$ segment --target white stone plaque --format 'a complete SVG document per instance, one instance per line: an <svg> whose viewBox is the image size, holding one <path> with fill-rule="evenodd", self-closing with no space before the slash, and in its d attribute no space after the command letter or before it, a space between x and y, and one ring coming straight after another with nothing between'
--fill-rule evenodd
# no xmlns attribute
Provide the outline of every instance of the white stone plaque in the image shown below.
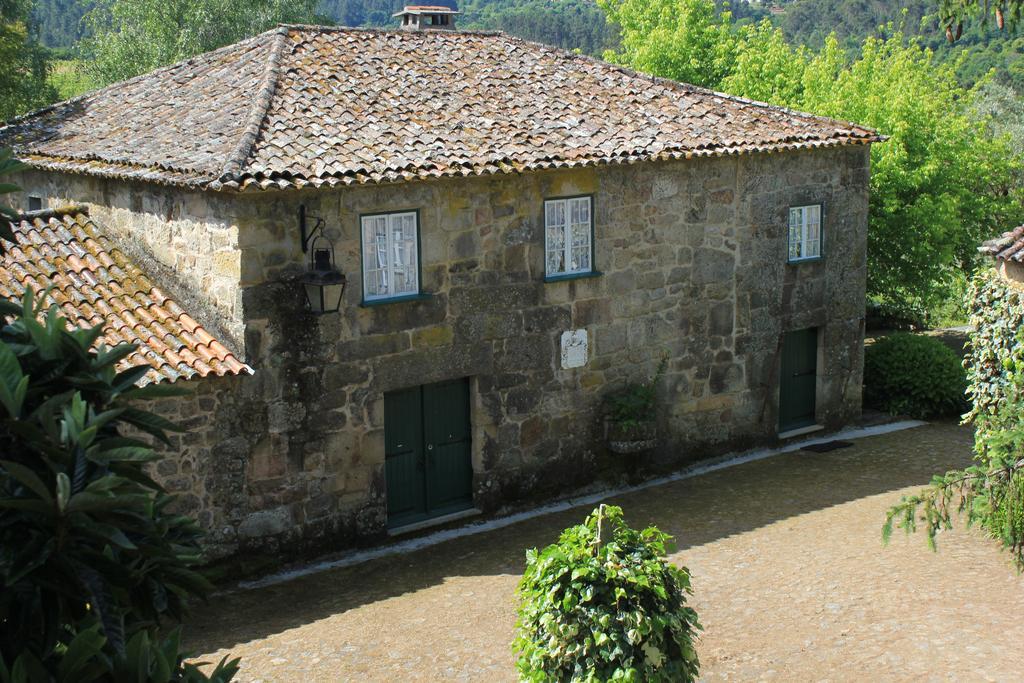
<svg viewBox="0 0 1024 683"><path fill-rule="evenodd" d="M566 331L562 333L561 340L561 365L563 369L570 369L582 367L586 365L588 358L588 334L586 329Z"/></svg>

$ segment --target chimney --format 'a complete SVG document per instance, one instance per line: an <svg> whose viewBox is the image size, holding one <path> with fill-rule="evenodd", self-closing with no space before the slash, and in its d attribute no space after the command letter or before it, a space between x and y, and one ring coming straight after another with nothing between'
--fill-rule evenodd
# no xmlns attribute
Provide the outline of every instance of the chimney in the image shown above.
<svg viewBox="0 0 1024 683"><path fill-rule="evenodd" d="M454 29L455 18L460 12L449 7L443 6L421 5L405 6L401 12L394 13L393 17L400 18L400 29L411 31L436 29L447 30Z"/></svg>

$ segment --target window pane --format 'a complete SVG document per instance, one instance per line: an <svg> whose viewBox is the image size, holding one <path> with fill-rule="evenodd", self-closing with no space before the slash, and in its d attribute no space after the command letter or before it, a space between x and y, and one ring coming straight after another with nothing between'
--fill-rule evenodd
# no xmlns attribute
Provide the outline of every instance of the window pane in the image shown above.
<svg viewBox="0 0 1024 683"><path fill-rule="evenodd" d="M391 216L391 243L394 254L394 260L392 266L392 273L393 295L417 293L418 289L418 274L415 214L407 213Z"/></svg>
<svg viewBox="0 0 1024 683"><path fill-rule="evenodd" d="M374 294L378 296L386 296L390 293L389 289L388 274L387 270L378 270L374 272L375 290Z"/></svg>
<svg viewBox="0 0 1024 683"><path fill-rule="evenodd" d="M561 273L565 271L565 239L564 226L555 225L548 228L547 233L547 239L546 270L548 274L557 273Z"/></svg>
<svg viewBox="0 0 1024 683"><path fill-rule="evenodd" d="M589 222L589 198L583 198L570 200L570 221L574 224Z"/></svg>
<svg viewBox="0 0 1024 683"><path fill-rule="evenodd" d="M804 207L805 215L805 221L809 223L820 223L820 213L821 209L820 205L813 205L815 206Z"/></svg>
<svg viewBox="0 0 1024 683"><path fill-rule="evenodd" d="M566 271L565 256L566 224L566 211L567 203L563 200L545 202L545 217L546 273L551 274L563 273Z"/></svg>
<svg viewBox="0 0 1024 683"><path fill-rule="evenodd" d="M789 238L789 256L790 260L799 258L800 252L800 245L802 240L800 218L800 214L799 209L794 209L790 211Z"/></svg>
<svg viewBox="0 0 1024 683"><path fill-rule="evenodd" d="M796 260L821 257L821 205L816 205L801 207L792 207L790 211L789 240L789 260Z"/></svg>
<svg viewBox="0 0 1024 683"><path fill-rule="evenodd" d="M572 247L589 247L590 243L590 225L585 223L583 224L572 224Z"/></svg>
<svg viewBox="0 0 1024 683"><path fill-rule="evenodd" d="M370 297L386 296L388 292L388 283L386 271L387 265L387 234L386 230L387 222L385 216L372 216L362 218L364 265L364 282L365 296Z"/></svg>
<svg viewBox="0 0 1024 683"><path fill-rule="evenodd" d="M416 215L411 213L363 217L362 222L363 244L364 298L382 298L418 292L418 274L416 228Z"/></svg>
<svg viewBox="0 0 1024 683"><path fill-rule="evenodd" d="M572 255L569 272L585 272L591 270L590 263L590 251L589 247L583 247L579 248L575 247L570 251Z"/></svg>
<svg viewBox="0 0 1024 683"><path fill-rule="evenodd" d="M549 200L545 202L545 244L546 250L545 261L546 273L550 275L592 271L592 251L591 198L583 197L560 200Z"/></svg>
<svg viewBox="0 0 1024 683"><path fill-rule="evenodd" d="M559 226L564 226L566 222L565 210L566 206L565 201L548 201L546 204L546 224L548 227Z"/></svg>
<svg viewBox="0 0 1024 683"><path fill-rule="evenodd" d="M568 270L576 272L590 270L590 253L591 249L590 240L590 224L573 224L572 229L571 260Z"/></svg>

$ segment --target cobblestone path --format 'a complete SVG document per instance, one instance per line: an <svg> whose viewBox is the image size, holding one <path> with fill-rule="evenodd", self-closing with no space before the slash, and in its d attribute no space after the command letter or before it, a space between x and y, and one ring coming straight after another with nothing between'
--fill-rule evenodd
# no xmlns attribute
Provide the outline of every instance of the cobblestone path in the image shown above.
<svg viewBox="0 0 1024 683"><path fill-rule="evenodd" d="M698 649L706 681L945 681L1024 680L1019 650L1024 638L1024 582L994 545L971 531L943 534L937 555L928 550L923 537L896 537L887 549L879 541L884 510L902 494L928 482L933 473L968 463L971 452L970 431L951 425L932 425L856 441L854 447L825 454L795 452L618 497L632 525L653 523L676 536L680 550L672 559L692 569L695 604L705 628ZM588 510L580 509L546 516L410 553L219 598L187 624L192 649L214 659L230 652L243 658L242 681L514 681L510 647L515 617L514 588L522 569L524 548L552 543L561 529L580 520Z"/></svg>

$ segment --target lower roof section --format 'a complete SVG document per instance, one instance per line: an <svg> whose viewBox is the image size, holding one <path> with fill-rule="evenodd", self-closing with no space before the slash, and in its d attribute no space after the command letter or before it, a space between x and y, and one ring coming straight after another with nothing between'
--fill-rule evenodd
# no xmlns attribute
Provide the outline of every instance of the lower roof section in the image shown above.
<svg viewBox="0 0 1024 683"><path fill-rule="evenodd" d="M196 377L252 374L252 370L168 296L105 235L82 206L24 213L12 226L16 244L5 244L6 252L0 260L0 297L20 301L26 286L37 293L49 288L46 305L56 305L71 324L81 327L103 326L104 332L100 342L110 346L131 342L138 348L123 361L124 366L150 365L151 369L145 379L149 382L171 381Z"/></svg>

